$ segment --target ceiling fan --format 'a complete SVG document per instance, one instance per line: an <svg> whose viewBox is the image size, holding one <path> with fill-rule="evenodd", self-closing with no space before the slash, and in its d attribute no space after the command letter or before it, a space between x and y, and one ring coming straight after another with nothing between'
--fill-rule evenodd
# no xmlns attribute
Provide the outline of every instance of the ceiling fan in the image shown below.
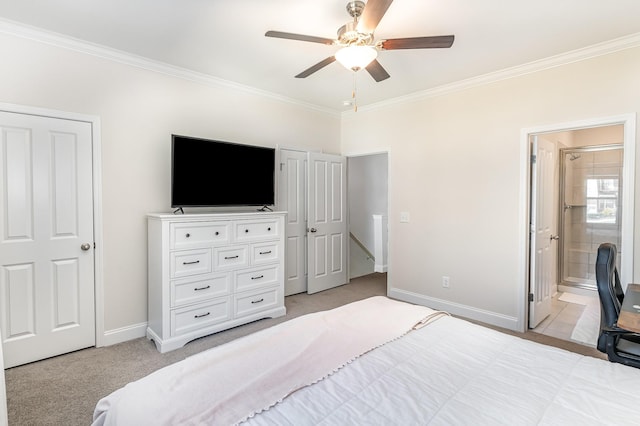
<svg viewBox="0 0 640 426"><path fill-rule="evenodd" d="M337 34L337 39L333 39L276 31L267 31L264 36L341 46L342 48L333 56L328 57L298 74L295 78L305 78L337 60L347 68L356 71L365 68L374 79L379 82L391 77L376 59L378 51L405 49L448 48L452 46L455 35L400 38L375 41L374 32L393 0L369 0L366 4L362 1L351 1L347 3L346 10L354 19L338 29Z"/></svg>

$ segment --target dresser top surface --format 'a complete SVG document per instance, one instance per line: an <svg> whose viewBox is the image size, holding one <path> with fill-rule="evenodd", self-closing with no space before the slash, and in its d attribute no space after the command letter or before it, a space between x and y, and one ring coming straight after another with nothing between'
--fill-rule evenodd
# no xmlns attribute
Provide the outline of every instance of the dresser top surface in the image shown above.
<svg viewBox="0 0 640 426"><path fill-rule="evenodd" d="M231 212L209 213L188 213L184 214L162 213L151 213L147 214L148 219L163 220L199 220L234 219L241 219L245 218L252 219L263 217L278 216L282 216L286 215L286 211L260 212L242 211L240 212Z"/></svg>

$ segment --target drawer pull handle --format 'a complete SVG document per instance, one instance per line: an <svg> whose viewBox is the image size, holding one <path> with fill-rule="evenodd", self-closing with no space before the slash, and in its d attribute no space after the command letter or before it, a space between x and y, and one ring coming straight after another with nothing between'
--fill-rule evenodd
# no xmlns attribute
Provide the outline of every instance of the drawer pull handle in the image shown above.
<svg viewBox="0 0 640 426"><path fill-rule="evenodd" d="M260 255L269 254L273 253L272 252L270 249L269 251L259 252Z"/></svg>
<svg viewBox="0 0 640 426"><path fill-rule="evenodd" d="M245 229L245 233L248 233L249 231L249 229Z"/></svg>
<svg viewBox="0 0 640 426"><path fill-rule="evenodd" d="M260 276L253 277L250 279L255 280L259 279L264 278L264 275L260 275Z"/></svg>
<svg viewBox="0 0 640 426"><path fill-rule="evenodd" d="M255 304L260 303L264 301L264 298L261 298L261 299L253 301L250 302L253 304Z"/></svg>
<svg viewBox="0 0 640 426"><path fill-rule="evenodd" d="M212 286L208 285L207 286L198 288L194 288L194 291L199 291L208 289Z"/></svg>
<svg viewBox="0 0 640 426"><path fill-rule="evenodd" d="M188 238L191 236L189 233L186 233L185 237Z"/></svg>
<svg viewBox="0 0 640 426"><path fill-rule="evenodd" d="M271 227L268 227L267 230L270 231L271 231Z"/></svg>
<svg viewBox="0 0 640 426"><path fill-rule="evenodd" d="M183 265L197 264L201 262L198 260L194 261L188 262L183 262Z"/></svg>
<svg viewBox="0 0 640 426"><path fill-rule="evenodd" d="M209 313L211 312L207 312L207 313L199 315L195 315L194 318L197 318L195 319L205 317L211 314Z"/></svg>
<svg viewBox="0 0 640 426"><path fill-rule="evenodd" d="M216 231L215 234L217 237L219 235L219 231Z"/></svg>
<svg viewBox="0 0 640 426"><path fill-rule="evenodd" d="M234 256L225 256L224 259L226 260L235 259L239 257L240 256L236 255Z"/></svg>

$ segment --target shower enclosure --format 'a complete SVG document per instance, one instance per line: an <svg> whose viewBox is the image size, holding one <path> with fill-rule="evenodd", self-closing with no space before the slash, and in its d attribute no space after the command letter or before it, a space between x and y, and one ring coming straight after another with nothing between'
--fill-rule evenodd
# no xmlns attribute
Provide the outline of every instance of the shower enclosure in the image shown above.
<svg viewBox="0 0 640 426"><path fill-rule="evenodd" d="M620 259L625 254L620 251L621 231L621 202L623 151L622 145L608 145L564 149L560 151L560 225L559 270L560 284L575 287L595 289L595 264L598 246L604 242L614 243L618 248L618 268L620 268Z"/></svg>

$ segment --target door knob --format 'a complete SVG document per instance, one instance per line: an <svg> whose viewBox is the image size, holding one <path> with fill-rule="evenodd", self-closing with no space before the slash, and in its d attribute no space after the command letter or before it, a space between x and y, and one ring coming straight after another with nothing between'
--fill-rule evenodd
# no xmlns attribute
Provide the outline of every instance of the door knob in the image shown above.
<svg viewBox="0 0 640 426"><path fill-rule="evenodd" d="M310 231L312 233L316 233L317 231L317 229L315 228L311 228Z"/></svg>
<svg viewBox="0 0 640 426"><path fill-rule="evenodd" d="M81 249L84 251L88 251L91 247L91 244L89 243L85 243L81 245Z"/></svg>
<svg viewBox="0 0 640 426"><path fill-rule="evenodd" d="M559 235L551 235L550 238L550 240L559 240L560 236L559 238Z"/></svg>

